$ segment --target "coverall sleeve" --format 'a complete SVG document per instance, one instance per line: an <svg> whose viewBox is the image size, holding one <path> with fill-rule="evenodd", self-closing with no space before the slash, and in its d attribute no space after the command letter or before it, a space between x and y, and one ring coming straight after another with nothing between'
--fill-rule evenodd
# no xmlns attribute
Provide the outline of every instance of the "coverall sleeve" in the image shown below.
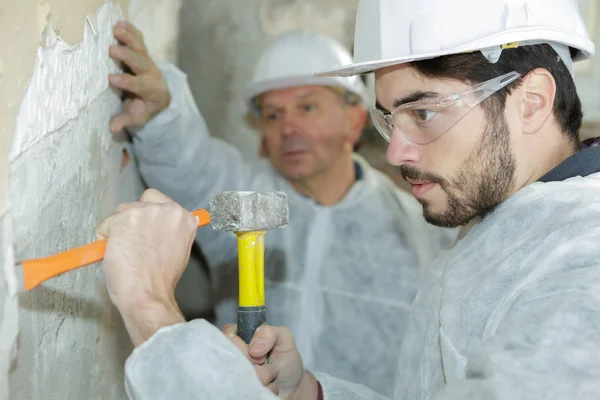
<svg viewBox="0 0 600 400"><path fill-rule="evenodd" d="M555 400L600 398L600 264L552 274L527 285L495 325L491 326L492 334L468 357L466 379L451 381L435 399L440 400L462 399L527 400L536 399Z"/></svg>
<svg viewBox="0 0 600 400"><path fill-rule="evenodd" d="M324 400L387 400L389 399L379 394L364 386L346 381L321 373L314 373L315 378L319 381L322 387Z"/></svg>
<svg viewBox="0 0 600 400"><path fill-rule="evenodd" d="M199 319L191 322L174 325L160 330L146 342L134 350L125 365L125 386L128 397L132 400L170 400L174 399L235 400L243 399L256 400L277 400L276 396L262 386L251 365L237 348L218 330L206 321ZM325 400L379 400L383 398L358 385L354 385L319 374L324 390Z"/></svg>
<svg viewBox="0 0 600 400"><path fill-rule="evenodd" d="M225 190L255 190L254 185L258 179L264 179L269 177L254 173L240 152L233 146L210 135L206 124L197 107L188 84L186 75L173 65L157 62L171 93L171 102L168 108L149 121L140 129L134 132L133 147L140 174L148 186L164 193L190 211L208 207L208 200L213 192ZM236 243L232 234L228 232L215 232L208 227L198 230L197 237L211 265L216 265L224 255L236 252Z"/></svg>
<svg viewBox="0 0 600 400"><path fill-rule="evenodd" d="M199 319L191 322L183 323L161 329L147 341L133 351L125 364L125 388L130 400L170 400L174 399L237 400L241 399L258 400L277 400L276 396L262 386L250 363L234 345L217 329L206 321ZM332 378L324 374L317 374L323 387L326 400L380 400L385 399L363 387Z"/></svg>
<svg viewBox="0 0 600 400"><path fill-rule="evenodd" d="M198 319L191 322L179 324L161 329L149 340L134 350L131 356L127 359L125 367L125 388L130 400L185 400L189 399L226 400L250 399L255 400L277 400L276 396L262 386L249 361L245 359L240 351L217 329L206 321Z"/></svg>

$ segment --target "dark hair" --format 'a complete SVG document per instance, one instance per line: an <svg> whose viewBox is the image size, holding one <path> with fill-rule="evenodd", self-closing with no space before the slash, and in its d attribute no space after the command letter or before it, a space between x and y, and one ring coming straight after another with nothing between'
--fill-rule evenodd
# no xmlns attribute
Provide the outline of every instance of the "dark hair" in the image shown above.
<svg viewBox="0 0 600 400"><path fill-rule="evenodd" d="M428 77L456 79L462 81L468 81L472 84L480 83L511 71L517 71L523 76L537 68L544 68L550 72L556 83L556 93L553 112L562 132L578 147L579 141L579 132L582 122L583 115L581 102L577 93L575 83L567 68L550 45L546 44L539 44L507 49L503 50L501 56L497 62L492 64L479 52L445 56L412 63L413 68L422 75ZM482 106L487 113L496 110L504 110L507 95L521 83L517 80L483 102Z"/></svg>

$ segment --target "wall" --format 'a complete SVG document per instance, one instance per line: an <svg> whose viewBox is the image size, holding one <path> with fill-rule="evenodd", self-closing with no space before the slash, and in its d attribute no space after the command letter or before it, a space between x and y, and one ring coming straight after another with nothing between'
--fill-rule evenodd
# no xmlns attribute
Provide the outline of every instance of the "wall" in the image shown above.
<svg viewBox="0 0 600 400"><path fill-rule="evenodd" d="M33 0L21 0L17 2L11 1L3 1L0 7L0 78L0 242L0 383L0 399L9 399L8 371L16 353L15 341L18 329L18 310L17 297L13 294L15 285L13 270L14 264L12 222L10 210L8 177L9 173L9 153L16 116L23 90L31 73L39 44L49 16L47 11L52 10L51 21L69 43L75 43L80 39L85 16L96 9L101 4L100 0L81 2L78 7L73 7L73 1L59 0L41 4ZM71 18L78 20L77 24L70 23Z"/></svg>
<svg viewBox="0 0 600 400"><path fill-rule="evenodd" d="M120 108L119 95L107 86L107 74L118 70L108 56L108 45L113 43L112 28L115 21L126 16L129 5L127 0L104 4L104 0L61 0L49 1L21 0L1 3L0 8L0 110L0 272L0 399L42 399L125 398L123 387L123 363L132 348L120 319L107 297L101 266L94 265L57 278L26 294L15 295L14 260L49 255L93 240L93 230L98 220L112 212L118 203L138 199L143 188L133 163L123 164L122 151L129 146L123 137L113 137L108 130L108 121ZM168 41L152 41L150 47L160 58L175 59L178 9L172 1L132 1L131 8L135 23Z"/></svg>

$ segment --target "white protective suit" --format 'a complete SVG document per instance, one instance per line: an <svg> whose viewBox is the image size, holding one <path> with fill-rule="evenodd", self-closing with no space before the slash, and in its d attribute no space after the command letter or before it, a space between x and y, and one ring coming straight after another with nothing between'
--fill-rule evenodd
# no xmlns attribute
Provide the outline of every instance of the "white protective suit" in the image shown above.
<svg viewBox="0 0 600 400"><path fill-rule="evenodd" d="M557 182L536 182L522 189L490 214L451 249L440 256L434 263L415 300L410 323L403 341L393 399L418 400L431 399L442 400L489 399L524 400L541 399L552 400L600 398L600 172L585 177L576 177ZM261 387L249 364L215 328L202 321L165 328L132 354L126 365L127 386L134 399L193 398L230 400L239 399L276 399ZM317 373L326 400L379 399L383 398L368 389ZM379 326L369 326L373 338L364 342L364 347L376 349ZM349 346L344 352L351 354L357 350ZM157 392L163 384L169 392ZM170 366L161 371L166 359Z"/></svg>
<svg viewBox="0 0 600 400"><path fill-rule="evenodd" d="M192 97L184 74L173 66L160 65L172 95L172 101L169 107L137 133L134 146L141 174L149 186L161 190L189 210L207 207L210 194L223 190L276 190L288 193L291 223L283 229L266 232L265 272L267 323L289 327L294 334L307 369L323 371L339 377L391 392L400 343L408 320L408 312L418 287L419 267L429 266L438 253L453 244L457 231L432 227L423 220L421 207L410 194L400 191L386 176L370 167L363 159L356 157L363 175L339 204L325 208L295 191L290 184L273 169L267 160L254 166L249 166L234 147L211 137ZM208 227L199 230L197 238L211 266L217 300L217 326L236 322L238 276L236 235L229 232L216 232Z"/></svg>

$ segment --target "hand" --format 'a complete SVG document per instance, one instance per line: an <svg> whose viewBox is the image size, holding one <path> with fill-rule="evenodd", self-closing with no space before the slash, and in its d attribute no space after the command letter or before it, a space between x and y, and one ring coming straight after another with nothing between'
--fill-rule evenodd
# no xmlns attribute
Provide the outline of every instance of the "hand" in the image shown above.
<svg viewBox="0 0 600 400"><path fill-rule="evenodd" d="M252 363L262 384L282 399L317 399L317 384L315 378L303 369L303 364L292 334L287 328L264 325L257 329L249 346L236 334L237 325L226 325L222 331Z"/></svg>
<svg viewBox="0 0 600 400"><path fill-rule="evenodd" d="M123 45L115 46L110 46L109 54L115 61L124 63L129 68L131 73L114 74L109 76L109 81L112 86L129 93L124 102L123 111L111 120L110 129L113 133L118 133L128 127L140 126L169 106L171 95L159 69L150 56L144 43L143 36L139 30L129 23L121 21L114 26L114 36Z"/></svg>
<svg viewBox="0 0 600 400"><path fill-rule="evenodd" d="M98 239L108 238L104 261L106 283L111 300L120 311L134 344L142 342L163 326L184 321L174 299L174 289L187 265L198 222L194 216L163 194L150 188L143 195L140 202L123 204L119 206L116 213L100 222L95 233Z"/></svg>

